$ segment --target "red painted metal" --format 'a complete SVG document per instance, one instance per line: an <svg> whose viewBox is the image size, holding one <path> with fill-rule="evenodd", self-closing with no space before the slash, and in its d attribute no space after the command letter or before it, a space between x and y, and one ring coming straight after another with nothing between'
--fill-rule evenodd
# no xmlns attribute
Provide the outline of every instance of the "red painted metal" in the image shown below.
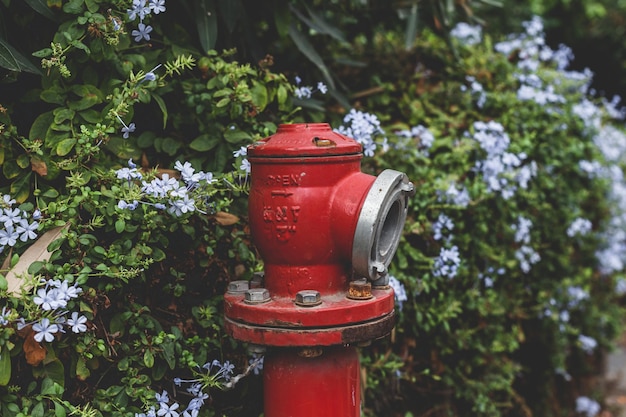
<svg viewBox="0 0 626 417"><path fill-rule="evenodd" d="M359 359L355 347L335 347L322 350L320 356L306 357L307 352L294 349L273 350L265 356L263 372L264 376L264 417L319 417L323 416L344 417L360 417L360 378Z"/></svg>
<svg viewBox="0 0 626 417"><path fill-rule="evenodd" d="M249 216L251 233L255 245L264 261L264 286L270 293L271 301L259 304L247 304L242 293L225 295L225 315L229 320L228 331L248 342L281 346L281 341L273 339L273 335L292 331L301 339L297 346L309 345L320 342L312 329L320 328L320 338L328 337L328 326L343 327L385 317L393 312L394 304L393 291L389 288L377 290L371 300L351 300L346 297L348 282L352 277L351 260L353 240L360 209L366 196L376 177L360 172L361 145L352 139L332 131L328 123L281 125L276 134L251 146L247 152L251 166L251 187L249 201ZM302 307L293 303L298 290L319 290L323 303L314 307ZM247 328L253 326L268 327L268 333L237 331L237 325ZM270 330L276 327L283 329L277 333Z"/></svg>
<svg viewBox="0 0 626 417"><path fill-rule="evenodd" d="M252 239L264 262L263 282L234 281L224 297L225 323L228 333L236 339L267 347L263 368L266 417L318 417L323 416L360 417L360 374L358 354L354 345L384 336L392 330L394 323L394 292L384 284L384 276L390 258L395 250L406 214L405 194L413 189L404 174L389 170L377 177L360 172L362 148L355 140L332 131L328 124L280 125L277 133L249 147L248 158L251 164L251 186L249 200L249 220Z"/></svg>

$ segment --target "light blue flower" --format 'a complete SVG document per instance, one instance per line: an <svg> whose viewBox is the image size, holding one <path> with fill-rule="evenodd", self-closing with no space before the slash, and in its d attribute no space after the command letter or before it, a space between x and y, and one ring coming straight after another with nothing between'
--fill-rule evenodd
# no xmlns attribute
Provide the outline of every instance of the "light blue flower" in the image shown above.
<svg viewBox="0 0 626 417"><path fill-rule="evenodd" d="M439 256L435 260L433 266L433 275L451 278L454 278L457 274L461 261L458 248L457 246L454 246L450 248L441 248Z"/></svg>
<svg viewBox="0 0 626 417"><path fill-rule="evenodd" d="M41 342L44 340L47 342L52 342L54 339L54 334L59 332L59 328L57 324L51 324L49 318L42 318L40 322L35 323L32 327L35 333L34 338L37 342Z"/></svg>
<svg viewBox="0 0 626 417"><path fill-rule="evenodd" d="M0 246L15 246L19 237L19 233L14 229L13 225L5 226L5 229L0 230Z"/></svg>
<svg viewBox="0 0 626 417"><path fill-rule="evenodd" d="M466 45L474 45L480 43L482 38L482 30L480 26L476 25L471 25L464 22L460 22L451 30L450 35L457 39L462 43Z"/></svg>
<svg viewBox="0 0 626 417"><path fill-rule="evenodd" d="M85 332L87 329L86 323L88 318L83 315L79 316L79 312L72 312L71 317L67 320L67 324L69 325L74 333L78 333Z"/></svg>
<svg viewBox="0 0 626 417"><path fill-rule="evenodd" d="M594 338L584 335L580 334L578 338L578 341L581 349L588 354L594 353L593 352L597 346L597 342Z"/></svg>
<svg viewBox="0 0 626 417"><path fill-rule="evenodd" d="M167 391L163 390L162 393L155 393L155 398L159 404L164 403L169 403L169 396Z"/></svg>
<svg viewBox="0 0 626 417"><path fill-rule="evenodd" d="M38 236L35 232L40 224L35 221L29 224L26 219L22 219L16 229L16 233L20 233L20 239L23 243L30 239L31 240L35 239Z"/></svg>
<svg viewBox="0 0 626 417"><path fill-rule="evenodd" d="M438 218L432 227L433 231L433 238L436 240L440 240L444 237L442 232L446 231L449 232L454 229L454 224L448 216L444 214L440 214Z"/></svg>
<svg viewBox="0 0 626 417"><path fill-rule="evenodd" d="M302 86L295 89L294 92L295 96L300 99L307 99L311 98L313 92L311 88L311 87L306 86Z"/></svg>
<svg viewBox="0 0 626 417"><path fill-rule="evenodd" d="M20 210L16 208L15 209L5 208L0 214L0 223L4 223L4 226L8 228L9 227L18 224L22 218Z"/></svg>
<svg viewBox="0 0 626 417"><path fill-rule="evenodd" d="M170 200L170 205L167 211L178 217L182 216L183 214L188 213L195 211L195 200L186 195L179 199L174 200Z"/></svg>
<svg viewBox="0 0 626 417"><path fill-rule="evenodd" d="M600 405L597 401L585 396L581 396L576 399L576 412L583 414L587 417L594 417L600 413L601 409Z"/></svg>
<svg viewBox="0 0 626 417"><path fill-rule="evenodd" d="M154 14L158 14L166 11L165 2L165 0L149 0L149 6L152 11Z"/></svg>
<svg viewBox="0 0 626 417"><path fill-rule="evenodd" d="M248 159L243 159L239 168L240 170L246 172L244 173L249 174L251 171L251 165Z"/></svg>
<svg viewBox="0 0 626 417"><path fill-rule="evenodd" d="M153 29L150 25L146 25L142 23L138 23L138 29L134 30L130 33L134 36L134 41L139 42L143 39L147 40L148 42L151 38L150 33Z"/></svg>
<svg viewBox="0 0 626 417"><path fill-rule="evenodd" d="M127 13L130 21L134 21L138 16L141 22L146 16L150 14L151 8L147 5L146 0L133 0L131 9L127 9Z"/></svg>
<svg viewBox="0 0 626 417"><path fill-rule="evenodd" d="M566 233L568 237L573 237L577 235L583 236L587 234L591 231L592 227L592 223L587 219L578 217L574 220L567 229Z"/></svg>
<svg viewBox="0 0 626 417"><path fill-rule="evenodd" d="M395 302L397 303L400 310L402 311L403 303L408 300L407 294L403 283L398 280L395 276L389 275L389 286L393 289Z"/></svg>
<svg viewBox="0 0 626 417"><path fill-rule="evenodd" d="M136 127L135 123L131 123L128 125L124 125L121 130L124 139L128 139L129 138L129 134L135 131L136 129Z"/></svg>
<svg viewBox="0 0 626 417"><path fill-rule="evenodd" d="M4 197L3 198L2 201L3 205L10 208L12 205L16 203L16 200L11 198L11 196L6 194L2 196Z"/></svg>
<svg viewBox="0 0 626 417"><path fill-rule="evenodd" d="M179 413L176 411L180 406L180 404L176 403L169 405L163 402L160 402L160 408L157 412L157 416L164 417L179 417Z"/></svg>
<svg viewBox="0 0 626 417"><path fill-rule="evenodd" d="M247 156L247 152L248 150L246 146L242 146L239 150L233 152L233 156L236 158L242 156Z"/></svg>
<svg viewBox="0 0 626 417"><path fill-rule="evenodd" d="M9 323L8 318L10 314L10 310L7 310L7 308L5 305L2 309L2 311L0 314L0 325L6 326Z"/></svg>

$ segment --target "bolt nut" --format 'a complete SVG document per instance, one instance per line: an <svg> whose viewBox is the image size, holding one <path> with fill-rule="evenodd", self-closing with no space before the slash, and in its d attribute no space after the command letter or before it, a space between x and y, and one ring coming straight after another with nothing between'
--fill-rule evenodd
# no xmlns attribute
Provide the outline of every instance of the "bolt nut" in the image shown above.
<svg viewBox="0 0 626 417"><path fill-rule="evenodd" d="M244 299L246 303L251 304L257 304L264 303L270 301L270 294L268 290L264 288L253 288L245 291Z"/></svg>
<svg viewBox="0 0 626 417"><path fill-rule="evenodd" d="M310 307L319 305L322 301L319 291L313 290L302 290L296 293L295 304L299 306L306 307Z"/></svg>
<svg viewBox="0 0 626 417"><path fill-rule="evenodd" d="M249 281L245 280L234 280L236 281L231 281L228 285L227 292L230 293L242 293L249 289Z"/></svg>
<svg viewBox="0 0 626 417"><path fill-rule="evenodd" d="M356 280L350 282L347 296L349 299L360 300L365 300L373 298L372 289L371 283L367 281L368 280L364 278Z"/></svg>

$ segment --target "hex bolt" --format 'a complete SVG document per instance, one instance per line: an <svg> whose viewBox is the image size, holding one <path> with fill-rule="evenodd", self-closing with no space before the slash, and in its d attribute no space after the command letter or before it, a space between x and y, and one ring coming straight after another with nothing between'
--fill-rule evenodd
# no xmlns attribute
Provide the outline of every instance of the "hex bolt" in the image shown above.
<svg viewBox="0 0 626 417"><path fill-rule="evenodd" d="M402 185L400 187L402 191L407 193L411 194L415 192L415 188L413 184L414 183L409 182L407 183L402 183Z"/></svg>
<svg viewBox="0 0 626 417"><path fill-rule="evenodd" d="M350 281L347 296L347 298L355 300L365 300L373 298L372 289L372 284L366 280L368 279L362 278L354 281Z"/></svg>
<svg viewBox="0 0 626 417"><path fill-rule="evenodd" d="M231 281L228 285L227 292L232 294L235 293L242 293L249 289L249 281L245 280L234 280L236 281Z"/></svg>
<svg viewBox="0 0 626 417"><path fill-rule="evenodd" d="M316 290L301 290L296 293L295 302L296 305L304 307L310 307L319 305L322 302L320 293Z"/></svg>
<svg viewBox="0 0 626 417"><path fill-rule="evenodd" d="M268 290L264 288L253 288L245 291L244 301L249 304L257 304L264 303L270 301L270 294Z"/></svg>
<svg viewBox="0 0 626 417"><path fill-rule="evenodd" d="M372 266L375 271L377 272L378 276L382 276L382 275L386 274L387 270L386 266L381 262L374 262Z"/></svg>

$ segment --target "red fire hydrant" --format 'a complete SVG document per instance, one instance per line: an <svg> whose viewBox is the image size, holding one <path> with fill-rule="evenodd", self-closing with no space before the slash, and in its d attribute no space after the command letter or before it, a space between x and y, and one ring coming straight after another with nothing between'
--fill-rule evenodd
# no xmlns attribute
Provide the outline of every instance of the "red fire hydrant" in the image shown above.
<svg viewBox="0 0 626 417"><path fill-rule="evenodd" d="M225 296L225 318L227 331L234 338L268 348L264 361L264 417L316 417L325 416L358 417L360 413L360 382L359 361L355 345L389 334L394 325L394 293L388 285L387 268L397 248L406 217L408 200L414 188L403 173L387 169L377 177L361 173L362 147L355 140L334 132L326 123L280 125L276 134L249 147L248 158L251 164L251 187L249 199L249 217L252 239L264 261L263 280L232 281Z"/></svg>

